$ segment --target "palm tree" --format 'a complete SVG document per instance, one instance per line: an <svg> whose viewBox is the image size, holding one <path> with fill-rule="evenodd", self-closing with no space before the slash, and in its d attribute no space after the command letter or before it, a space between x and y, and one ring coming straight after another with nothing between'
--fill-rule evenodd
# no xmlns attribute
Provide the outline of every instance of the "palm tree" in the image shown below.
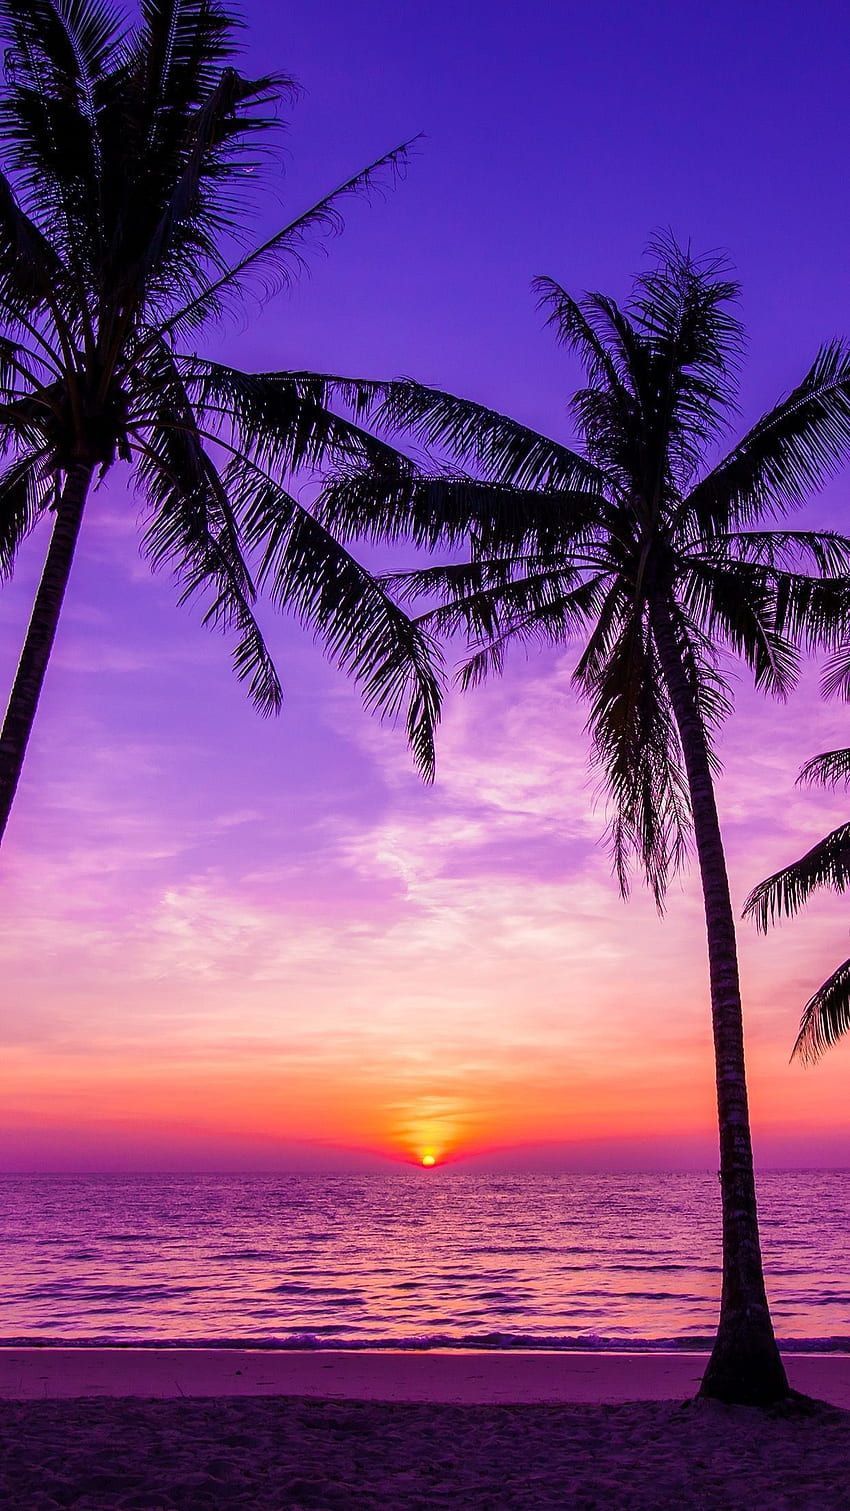
<svg viewBox="0 0 850 1511"><path fill-rule="evenodd" d="M236 22L217 0L142 0L139 24L131 30L105 0L0 0L0 20L6 44L6 91L0 103L0 441L6 465L0 474L0 573L11 574L22 539L41 521L53 523L45 562L0 738L0 838L5 830L41 692L91 487L121 462L129 464L145 510L144 551L155 567L170 566L181 586L181 601L201 596L205 621L235 634L233 666L264 715L281 707L281 686L253 609L258 588L314 628L333 660L360 681L367 703L386 716L406 712L408 734L420 768L431 771L440 688L428 636L410 622L385 589L282 484L290 474L333 460L404 469L404 460L360 426L358 383L332 387L344 413L329 408L331 391L320 375L296 371L253 373L206 359L191 345L210 321L289 282L299 269L307 237L338 227L340 201L399 172L409 143L369 165L251 250L238 250L248 188L272 148L276 114L295 88L285 76L246 78L234 67Z"/></svg>
<svg viewBox="0 0 850 1511"><path fill-rule="evenodd" d="M742 331L734 311L737 287L719 261L699 260L662 240L624 307L600 293L576 300L551 279L537 280L537 292L560 343L579 354L587 378L571 405L582 448L574 450L478 404L406 381L374 386L370 414L391 433L404 430L443 455L443 470L376 480L351 470L329 480L321 511L324 523L349 538L373 534L457 551L468 542L470 559L420 568L390 579L405 602L425 598L428 630L472 639L460 682L467 687L502 669L508 645L583 643L574 680L588 703L593 756L613 808L609 837L622 893L636 860L661 907L669 879L695 839L705 906L720 1137L723 1244L722 1298L717 1339L701 1386L703 1395L744 1402L770 1402L787 1394L787 1381L774 1337L763 1277L749 1120L735 926L715 794L714 732L731 708L727 653L742 657L759 686L783 699L794 684L800 645L836 637L847 620L850 541L834 534L755 528L766 515L799 503L839 465L850 446L850 346L824 346L803 380L712 466L707 460L730 413Z"/></svg>
<svg viewBox="0 0 850 1511"><path fill-rule="evenodd" d="M796 861L760 883L747 898L744 914L754 917L759 928L764 932L783 915L791 916L798 912L818 888L826 888L842 893L850 884L850 823L844 823L834 830ZM850 1029L850 960L846 960L822 983L805 1005L792 1054L811 1064ZM798 782L831 786L850 783L850 749L838 749L815 756L803 765ZM824 678L824 691L828 694L840 691L845 698L850 694L850 648L842 647L832 659Z"/></svg>

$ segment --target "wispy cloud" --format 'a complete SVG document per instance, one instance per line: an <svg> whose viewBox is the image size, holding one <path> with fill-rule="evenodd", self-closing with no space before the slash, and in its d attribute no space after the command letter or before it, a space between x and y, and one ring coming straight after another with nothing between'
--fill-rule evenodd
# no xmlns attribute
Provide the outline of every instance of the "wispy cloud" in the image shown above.
<svg viewBox="0 0 850 1511"><path fill-rule="evenodd" d="M62 703L44 711L32 776L4 854L6 911L0 953L11 1014L3 1025L8 1097L68 1117L112 1117L129 1104L154 1128L170 1096L196 1128L276 1128L288 1137L403 1144L488 1142L702 1128L710 1136L712 1098L703 922L695 876L674 885L664 922L638 886L628 905L618 900L602 840L606 817L588 774L584 711L571 690L569 657L545 658L447 706L436 784L426 789L415 775L400 733L371 723L350 691L322 669L306 693L304 643L283 636L299 668L299 699L276 727L255 721L235 689L223 719L220 647L198 653L195 627L168 616L155 643L131 631L126 646L99 645L91 622ZM811 840L843 802L792 788L799 761L840 736L841 709L824 708L811 684L785 719L746 692L725 740L720 800L737 895ZM814 1085L784 1067L799 1005L833 958L844 928L842 904L825 904L767 944L741 926L756 1104L780 1095L784 1117L810 1115L825 1128L844 1115L832 1068ZM167 697L167 718L147 716Z"/></svg>

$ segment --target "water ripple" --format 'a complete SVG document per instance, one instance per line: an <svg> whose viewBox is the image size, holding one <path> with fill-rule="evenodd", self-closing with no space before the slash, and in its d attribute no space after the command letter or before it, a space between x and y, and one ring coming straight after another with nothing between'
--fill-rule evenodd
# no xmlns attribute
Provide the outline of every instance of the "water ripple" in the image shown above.
<svg viewBox="0 0 850 1511"><path fill-rule="evenodd" d="M3 1239L0 1249L0 1339L7 1341L248 1342L255 1346L584 1346L697 1346L711 1336L717 1313L720 1274L718 1193L716 1175L484 1177L447 1169L432 1176L406 1170L384 1176L2 1177ZM847 1348L850 1326L850 1176L843 1171L764 1174L760 1190L765 1258L778 1332L790 1345Z"/></svg>

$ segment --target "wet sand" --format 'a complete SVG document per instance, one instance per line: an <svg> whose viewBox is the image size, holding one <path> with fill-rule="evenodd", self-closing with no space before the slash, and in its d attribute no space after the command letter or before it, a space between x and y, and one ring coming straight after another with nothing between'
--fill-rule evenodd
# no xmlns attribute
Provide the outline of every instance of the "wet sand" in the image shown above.
<svg viewBox="0 0 850 1511"><path fill-rule="evenodd" d="M850 1360L843 1356L792 1356L788 1361L794 1385L829 1397L836 1404L755 1411L687 1400L702 1361L697 1355L559 1354L274 1354L224 1350L83 1350L4 1350L0 1358L0 1504L15 1511L71 1506L81 1511L216 1511L283 1508L459 1508L568 1507L577 1511L738 1511L831 1511L849 1507L850 1415L838 1406L850 1400Z"/></svg>
<svg viewBox="0 0 850 1511"><path fill-rule="evenodd" d="M682 1400L696 1394L707 1356L703 1353L680 1351L627 1352L575 1351L387 1350L375 1351L85 1347L81 1348L0 1348L0 1398L29 1400L68 1397L214 1397L279 1395L380 1401L484 1404L507 1403L612 1403L633 1400ZM788 1355L786 1365L792 1386L804 1394L850 1409L850 1354Z"/></svg>

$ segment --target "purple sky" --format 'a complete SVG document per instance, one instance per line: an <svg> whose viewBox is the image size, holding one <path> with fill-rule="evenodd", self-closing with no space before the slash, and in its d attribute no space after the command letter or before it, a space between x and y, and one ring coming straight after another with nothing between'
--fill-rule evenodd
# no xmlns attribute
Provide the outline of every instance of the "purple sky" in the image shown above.
<svg viewBox="0 0 850 1511"><path fill-rule="evenodd" d="M569 692L569 659L517 663L505 683L448 707L436 789L424 791L411 774L400 734L376 727L301 631L271 623L288 693L281 721L259 722L229 674L226 652L138 561L132 500L118 477L95 501L6 851L5 1032L10 1044L1 1086L11 1112L0 1140L3 1167L256 1165L344 1158L337 1148L462 1150L521 1144L572 1163L711 1162L714 1136L702 928L693 881L676 890L663 929L640 894L624 909L596 841L604 824L587 788L581 715ZM346 230L293 294L210 337L209 348L242 365L419 377L479 398L559 436L575 369L541 329L528 288L535 273L623 296L652 231L667 226L698 249L725 247L739 268L749 343L742 388L743 425L798 379L820 342L849 328L845 193L850 23L839 5L634 6L306 4L247 7L250 66L291 71L306 89L288 131L288 175L263 198L259 234L367 161L418 130L427 134L404 182L384 198L348 209ZM803 999L846 952L844 908L824 901L766 945L742 929L755 1102L765 1160L850 1162L846 1051L809 1073L785 1063ZM745 693L721 792L737 896L843 816L844 799L793 793L796 767L817 749L847 742L847 711L818 704L813 681L784 714ZM0 672L11 676L44 540L36 539L0 603ZM842 484L810 516L847 527Z"/></svg>

